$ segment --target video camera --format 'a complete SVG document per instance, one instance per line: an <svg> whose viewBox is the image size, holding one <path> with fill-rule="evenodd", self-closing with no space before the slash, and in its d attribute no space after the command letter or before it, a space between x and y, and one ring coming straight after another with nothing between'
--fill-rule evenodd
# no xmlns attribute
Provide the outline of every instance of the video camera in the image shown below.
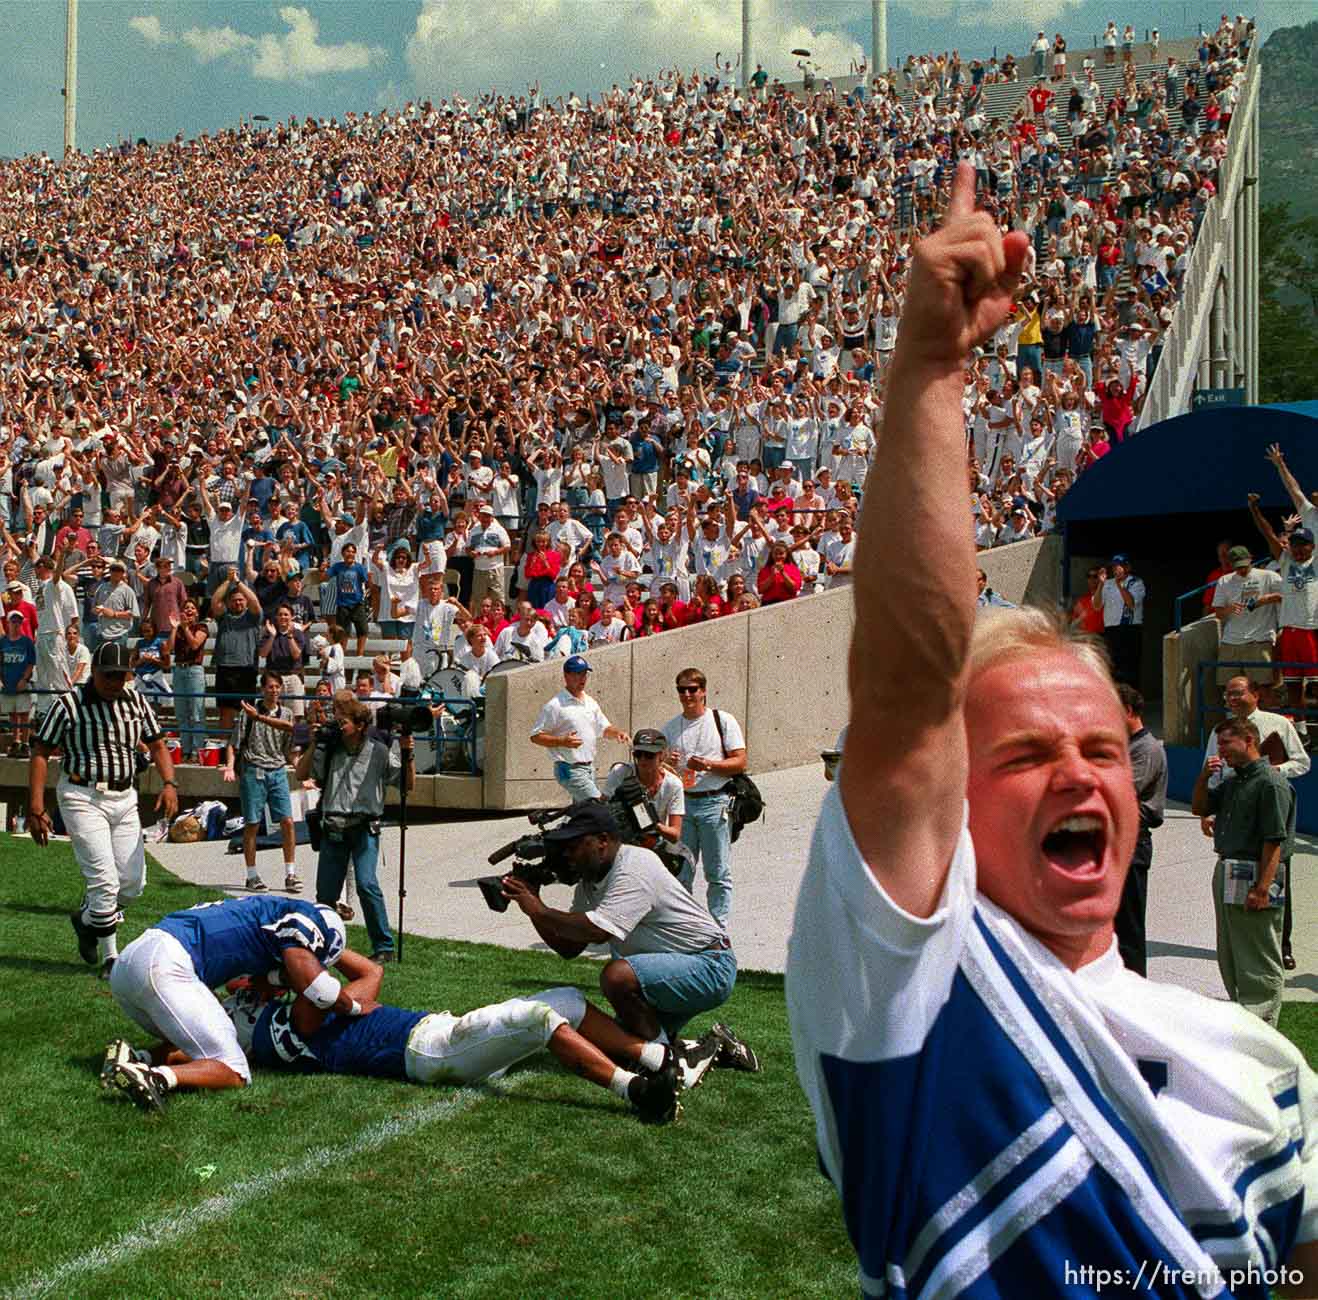
<svg viewBox="0 0 1318 1300"><path fill-rule="evenodd" d="M518 838L490 854L487 860L492 867L512 858L514 863L508 874L524 881L536 890L553 883L577 884L581 877L579 873L566 859L563 844L545 840L542 833L532 833ZM612 815L623 843L651 847L657 836L657 820L653 806L640 783L633 775L621 781L617 791L604 801ZM488 908L501 913L507 910L510 900L502 893L501 876L488 876L476 880ZM527 816L539 832L568 820L570 807L535 810Z"/></svg>

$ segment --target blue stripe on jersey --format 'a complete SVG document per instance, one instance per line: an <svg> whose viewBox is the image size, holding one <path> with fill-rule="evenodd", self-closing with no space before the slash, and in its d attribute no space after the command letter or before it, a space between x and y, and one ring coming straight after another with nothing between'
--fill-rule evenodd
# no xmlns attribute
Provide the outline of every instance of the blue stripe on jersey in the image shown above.
<svg viewBox="0 0 1318 1300"><path fill-rule="evenodd" d="M1285 1110L1299 1105L1299 1091L1298 1084L1295 1084L1275 1095L1274 1100L1280 1110Z"/></svg>
<svg viewBox="0 0 1318 1300"><path fill-rule="evenodd" d="M1068 1038L1064 1035L1007 953L988 927L977 909L973 919L984 940L1028 1012L1034 1024L1041 1030L1083 1089L1085 1094L1119 1138L1138 1160L1150 1183L1170 1206L1171 1202L1145 1151L1099 1088L1088 1068L1080 1059ZM1172 1213L1179 1218L1181 1214L1172 1206Z"/></svg>
<svg viewBox="0 0 1318 1300"><path fill-rule="evenodd" d="M820 1063L841 1155L840 1186L847 1228L857 1252L866 1293L896 1296L950 1286L972 1295L1056 1294L1065 1264L1080 1261L1138 1272L1142 1262L1164 1261L1174 1273L1182 1267L1110 1173L1098 1167L1054 1105L1044 1081L1005 1031L961 969L918 1054L884 1061L851 1061L821 1053ZM1093 1084L1070 1047L990 934L991 949L1058 1050L1087 1088ZM1099 1110L1133 1149L1139 1147L1102 1098ZM1164 1287L1162 1295L1193 1294Z"/></svg>
<svg viewBox="0 0 1318 1300"><path fill-rule="evenodd" d="M271 896L261 896L207 903L169 914L154 926L174 936L188 952L200 980L211 989L241 974L261 974L282 963L282 953L289 947L302 947L321 957L327 950L330 940L323 927L323 921L314 903Z"/></svg>
<svg viewBox="0 0 1318 1300"><path fill-rule="evenodd" d="M381 1005L366 1016L354 1018L330 1014L319 1030L303 1037L292 1029L287 1005L273 1003L264 1010L256 1023L248 1056L254 1066L308 1073L328 1073L406 1079L406 1047L413 1029L428 1013Z"/></svg>

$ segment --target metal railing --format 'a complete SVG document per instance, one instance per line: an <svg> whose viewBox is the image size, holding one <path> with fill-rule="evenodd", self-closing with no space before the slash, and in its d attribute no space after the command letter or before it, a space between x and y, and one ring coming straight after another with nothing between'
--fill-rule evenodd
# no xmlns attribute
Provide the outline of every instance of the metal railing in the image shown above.
<svg viewBox="0 0 1318 1300"><path fill-rule="evenodd" d="M1184 625L1183 602L1195 596L1200 596L1209 589L1215 587L1224 577L1229 575L1224 574L1179 595L1175 598L1173 614L1173 630L1179 633ZM1252 567L1264 567L1271 560L1270 555L1251 560Z"/></svg>
<svg viewBox="0 0 1318 1300"><path fill-rule="evenodd" d="M484 715L484 700L464 697L428 694L424 696L384 695L357 696L364 704L379 706L390 703L408 705L442 706L456 725L454 733L444 734L442 717L436 718L433 732L415 732L414 737L435 746L436 774L442 771L445 757L452 749L461 753L471 775L478 775L477 756L478 731ZM217 706L227 703L260 702L262 695L236 692L166 692L134 686L159 712L158 718L170 739L181 739L184 734L204 737L205 743L228 739L232 732L223 730L203 717L196 726L185 725L175 712L165 713L160 706L174 699L215 699ZM69 693L48 688L28 688L20 694L41 697L53 697ZM21 728L31 736L37 731L39 710L34 708ZM325 697L306 696L282 698L280 704L289 705L292 701L330 703ZM12 717L0 717L0 735L20 730Z"/></svg>
<svg viewBox="0 0 1318 1300"><path fill-rule="evenodd" d="M1251 48L1245 71L1245 83L1228 129L1226 154L1219 169L1217 195L1209 202L1200 226L1170 325L1163 335L1160 362L1150 382L1144 404L1134 426L1136 432L1188 410L1191 391L1197 379L1203 331L1207 329L1218 273L1226 253L1225 245L1235 215L1228 212L1244 182L1248 141L1257 107L1260 64L1255 48ZM1248 274L1249 268L1237 268L1236 274Z"/></svg>

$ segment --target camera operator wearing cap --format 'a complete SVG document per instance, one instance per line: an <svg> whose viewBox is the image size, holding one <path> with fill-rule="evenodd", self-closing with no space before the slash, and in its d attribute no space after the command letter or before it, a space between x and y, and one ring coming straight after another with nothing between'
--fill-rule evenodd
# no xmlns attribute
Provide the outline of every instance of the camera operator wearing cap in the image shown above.
<svg viewBox="0 0 1318 1300"><path fill-rule="evenodd" d="M169 821L178 813L178 801L172 761L166 748L164 734L145 695L128 689L131 651L120 640L101 644L94 657L91 681L81 688L55 697L37 731L29 772L28 823L34 842L46 846L52 825L44 809L49 758L58 748L64 751L56 798L86 885L83 904L70 915L82 959L90 965L99 963L105 977L118 954L116 931L122 919L121 902L140 896L145 885L146 867L136 788L138 745L146 746L164 784L154 806Z"/></svg>
<svg viewBox="0 0 1318 1300"><path fill-rule="evenodd" d="M614 815L601 800L576 803L566 821L542 832L547 845L561 850L565 862L578 879L570 912L548 907L531 884L511 874L502 880L504 894L529 916L538 934L555 952L568 959L578 956L589 944L607 943L613 956L600 973L600 986L623 1027L649 1040L664 1034L671 1040L692 1017L725 1003L735 984L737 965L726 931L664 867L657 855L643 847L622 844Z"/></svg>
<svg viewBox="0 0 1318 1300"><path fill-rule="evenodd" d="M316 882L317 903L333 906L338 902L351 860L372 948L372 959L383 964L394 960L394 941L377 875L381 828L387 787L401 773L409 795L415 787L414 745L411 734L402 734L397 748L369 736L372 719L370 707L346 689L335 693L333 704L335 723L310 720L310 743L298 760L295 775L300 782L312 776L322 792L319 809L322 828Z"/></svg>
<svg viewBox="0 0 1318 1300"><path fill-rule="evenodd" d="M1104 637L1113 665L1113 676L1119 682L1124 681L1138 688L1142 655L1142 627L1146 590L1144 582L1133 574L1129 558L1123 554L1113 555L1109 573L1099 590L1104 619Z"/></svg>
<svg viewBox="0 0 1318 1300"><path fill-rule="evenodd" d="M557 783L575 800L598 798L600 793L594 777L595 751L600 738L614 739L626 745L631 741L627 733L613 726L598 703L585 690L588 675L592 670L584 656L574 655L563 661L564 688L542 707L530 737L531 743L550 749L554 759L554 776Z"/></svg>
<svg viewBox="0 0 1318 1300"><path fill-rule="evenodd" d="M601 791L606 798L614 795L626 779L635 776L653 807L659 842L651 846L666 863L671 859L683 863L689 859L689 853L682 844L681 834L685 808L685 794L680 778L663 767L663 757L669 747L663 732L650 728L637 730L632 739L632 764L617 763L605 777Z"/></svg>

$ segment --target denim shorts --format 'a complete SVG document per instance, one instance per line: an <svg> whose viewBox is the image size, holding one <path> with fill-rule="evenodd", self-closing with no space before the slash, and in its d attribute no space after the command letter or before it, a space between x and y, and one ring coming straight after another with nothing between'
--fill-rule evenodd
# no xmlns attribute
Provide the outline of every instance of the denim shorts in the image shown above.
<svg viewBox="0 0 1318 1300"><path fill-rule="evenodd" d="M635 974L645 1000L655 1011L665 1031L672 1037L694 1016L723 1004L730 995L735 984L737 969L736 959L731 949L719 949L692 954L670 953L637 954L624 958Z"/></svg>
<svg viewBox="0 0 1318 1300"><path fill-rule="evenodd" d="M292 817L292 808L286 769L264 770L247 764L239 773L239 788L244 825L254 825L261 823L263 811L268 807L273 822Z"/></svg>

